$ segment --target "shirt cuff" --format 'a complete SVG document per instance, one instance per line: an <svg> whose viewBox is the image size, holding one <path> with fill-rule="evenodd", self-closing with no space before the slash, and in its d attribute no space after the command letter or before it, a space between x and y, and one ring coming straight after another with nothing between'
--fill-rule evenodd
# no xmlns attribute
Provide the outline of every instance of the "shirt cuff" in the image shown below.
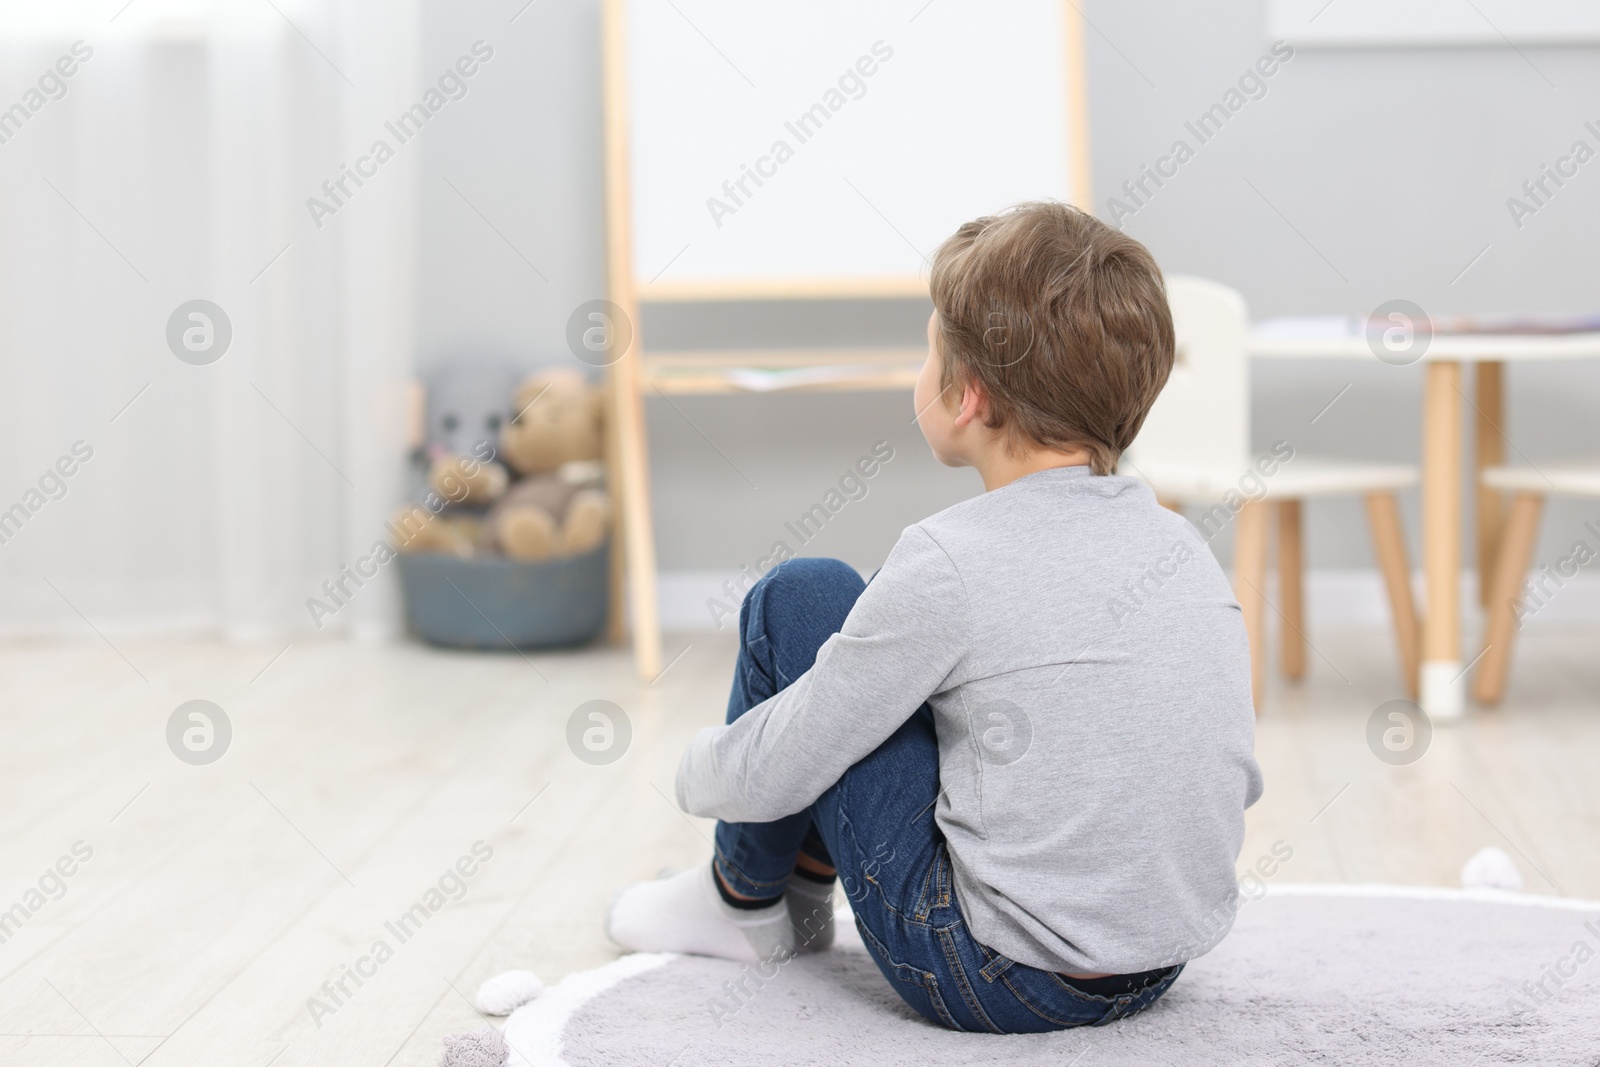
<svg viewBox="0 0 1600 1067"><path fill-rule="evenodd" d="M714 798L717 792L712 752L712 742L717 733L726 727L711 727L699 731L691 740L679 764L675 784L677 803L682 810L692 815L709 817L709 808L714 805Z"/></svg>

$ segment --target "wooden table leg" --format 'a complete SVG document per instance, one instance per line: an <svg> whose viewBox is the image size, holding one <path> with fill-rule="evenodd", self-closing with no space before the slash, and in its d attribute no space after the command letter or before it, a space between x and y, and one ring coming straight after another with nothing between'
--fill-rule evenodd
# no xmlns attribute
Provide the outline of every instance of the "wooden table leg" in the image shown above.
<svg viewBox="0 0 1600 1067"><path fill-rule="evenodd" d="M1423 410L1422 499L1423 550L1427 605L1423 625L1420 706L1434 720L1457 719L1463 714L1465 693L1460 650L1460 587L1463 451L1463 424L1460 386L1462 375L1460 363L1443 360L1427 364Z"/></svg>
<svg viewBox="0 0 1600 1067"><path fill-rule="evenodd" d="M1485 642L1474 684L1474 698L1485 704L1498 703L1504 691L1517 624L1515 605L1536 544L1540 516L1544 501L1540 494L1520 493L1514 497L1504 529L1501 557L1497 560L1495 586L1488 613Z"/></svg>
<svg viewBox="0 0 1600 1067"><path fill-rule="evenodd" d="M1491 603L1491 594L1494 588L1493 569L1498 558L1504 518L1504 512L1501 494L1483 484L1482 473L1485 468L1500 465L1504 458L1504 363L1484 360L1476 365L1475 428L1475 478L1477 549L1477 569L1480 603L1487 609Z"/></svg>
<svg viewBox="0 0 1600 1067"><path fill-rule="evenodd" d="M1279 580L1280 611L1282 618L1280 645L1283 672L1291 681L1304 678L1306 665L1304 626L1302 502L1297 499L1284 499L1275 502L1278 520L1277 553Z"/></svg>
<svg viewBox="0 0 1600 1067"><path fill-rule="evenodd" d="M1266 583L1270 506L1267 502L1247 502L1236 517L1234 553L1235 595L1241 607L1250 650L1253 701L1258 714L1264 697L1267 654L1267 616L1264 588Z"/></svg>
<svg viewBox="0 0 1600 1067"><path fill-rule="evenodd" d="M1411 585L1412 579L1397 496L1390 492L1370 492L1365 497L1375 553L1388 593L1402 675L1407 694L1413 700L1418 699L1419 627Z"/></svg>

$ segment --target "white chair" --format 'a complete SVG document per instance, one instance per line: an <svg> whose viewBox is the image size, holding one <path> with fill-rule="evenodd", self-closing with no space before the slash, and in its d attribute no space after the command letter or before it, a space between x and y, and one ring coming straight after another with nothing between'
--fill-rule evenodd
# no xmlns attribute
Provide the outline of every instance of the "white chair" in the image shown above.
<svg viewBox="0 0 1600 1067"><path fill-rule="evenodd" d="M1481 475L1484 486L1514 496L1500 536L1500 547L1490 575L1480 577L1491 591L1485 602L1488 625L1473 688L1474 697L1483 704L1497 704L1504 692L1515 635L1519 627L1517 607L1520 602L1526 610L1536 610L1552 591L1548 586L1530 588L1525 598L1523 587L1535 545L1545 497L1555 494L1600 499L1600 468L1532 468L1503 466L1486 468ZM1554 581L1565 582L1572 574L1561 574L1558 562ZM1583 561L1574 559L1573 569Z"/></svg>
<svg viewBox="0 0 1600 1067"><path fill-rule="evenodd" d="M1125 459L1125 470L1147 481L1164 503L1204 506L1198 525L1208 539L1236 522L1234 585L1249 636L1254 700L1259 710L1264 689L1267 620L1265 595L1270 513L1276 512L1282 667L1288 678L1299 679L1305 672L1302 501L1313 496L1364 495L1378 562L1386 582L1405 687L1416 698L1419 634L1396 492L1418 482L1415 467L1307 459L1292 440L1290 460L1269 452L1257 457L1250 452L1250 402L1246 338L1249 317L1243 297L1228 287L1199 278L1168 276L1167 289L1176 335L1176 358L1172 374Z"/></svg>

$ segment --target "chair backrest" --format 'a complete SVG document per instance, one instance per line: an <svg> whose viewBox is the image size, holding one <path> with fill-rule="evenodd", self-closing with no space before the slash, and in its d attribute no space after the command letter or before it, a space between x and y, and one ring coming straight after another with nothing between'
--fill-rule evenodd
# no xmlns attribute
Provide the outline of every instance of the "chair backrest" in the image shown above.
<svg viewBox="0 0 1600 1067"><path fill-rule="evenodd" d="M1172 374L1128 452L1131 467L1145 463L1186 467L1221 467L1243 469L1250 461L1249 380L1245 344L1248 322L1247 306L1239 292L1218 283L1188 276L1167 276L1166 285L1175 332L1176 356Z"/></svg>

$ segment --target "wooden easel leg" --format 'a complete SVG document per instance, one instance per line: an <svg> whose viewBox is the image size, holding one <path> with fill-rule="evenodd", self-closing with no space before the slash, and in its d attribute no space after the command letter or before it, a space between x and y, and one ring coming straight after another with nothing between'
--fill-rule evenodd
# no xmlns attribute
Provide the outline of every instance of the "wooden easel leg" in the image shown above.
<svg viewBox="0 0 1600 1067"><path fill-rule="evenodd" d="M1417 700L1419 681L1419 628L1411 584L1411 577L1398 501L1393 492L1366 493L1365 502L1376 556L1387 590L1404 684L1411 700Z"/></svg>
<svg viewBox="0 0 1600 1067"><path fill-rule="evenodd" d="M1519 493L1514 498L1504 529L1501 553L1495 565L1495 588L1491 591L1485 647L1474 680L1474 697L1483 704L1496 704L1503 696L1517 624L1514 609L1520 586L1527 572L1535 545L1543 499L1539 494Z"/></svg>
<svg viewBox="0 0 1600 1067"><path fill-rule="evenodd" d="M1427 362L1424 389L1422 480L1422 526L1423 562L1427 589L1418 703L1434 721L1459 719L1464 713L1465 684L1462 679L1460 635L1460 587L1462 495L1462 424L1461 365L1456 361Z"/></svg>
<svg viewBox="0 0 1600 1067"><path fill-rule="evenodd" d="M1235 594L1241 606L1250 649L1253 702L1258 714L1264 697L1266 662L1266 602L1263 588L1266 582L1269 505L1264 502L1247 502L1238 513L1234 549Z"/></svg>
<svg viewBox="0 0 1600 1067"><path fill-rule="evenodd" d="M622 605L625 598L630 606L636 667L641 678L652 681L663 669L653 529L648 483L648 465L640 368L640 318L635 286L628 160L628 105L625 0L603 0L601 9L602 90L606 234L607 295L628 336L627 345L607 368L608 431L612 445L610 458L611 486L619 517L620 548L614 546L612 564L612 633L619 637L625 620ZM623 343L613 333L613 344Z"/></svg>
<svg viewBox="0 0 1600 1067"><path fill-rule="evenodd" d="M1278 520L1277 554L1279 577L1280 611L1284 620L1280 636L1282 668L1287 679L1298 680L1304 677L1306 665L1304 626L1302 504L1300 500L1285 499L1275 503Z"/></svg>
<svg viewBox="0 0 1600 1067"><path fill-rule="evenodd" d="M613 548L613 565L613 633L618 633L623 614L620 608L625 584L627 604L630 610L636 668L641 679L649 681L658 675L662 667L662 648L653 529L648 483L648 470L643 405L630 357L613 368L612 387L608 390L615 447L612 467L620 522L621 558Z"/></svg>
<svg viewBox="0 0 1600 1067"><path fill-rule="evenodd" d="M1475 481L1477 536L1477 570L1481 605L1486 608L1492 607L1493 569L1497 562L1504 515L1501 493L1483 484L1482 473L1485 468L1499 465L1504 460L1504 363L1486 360L1476 365Z"/></svg>
<svg viewBox="0 0 1600 1067"><path fill-rule="evenodd" d="M612 644L622 644L628 636L626 529L628 518L620 489L624 482L620 436L617 431L620 409L613 395L618 387L615 374L607 373L605 394L606 414L605 424L607 485L614 488L613 513L613 530L609 553L609 575L607 637Z"/></svg>

